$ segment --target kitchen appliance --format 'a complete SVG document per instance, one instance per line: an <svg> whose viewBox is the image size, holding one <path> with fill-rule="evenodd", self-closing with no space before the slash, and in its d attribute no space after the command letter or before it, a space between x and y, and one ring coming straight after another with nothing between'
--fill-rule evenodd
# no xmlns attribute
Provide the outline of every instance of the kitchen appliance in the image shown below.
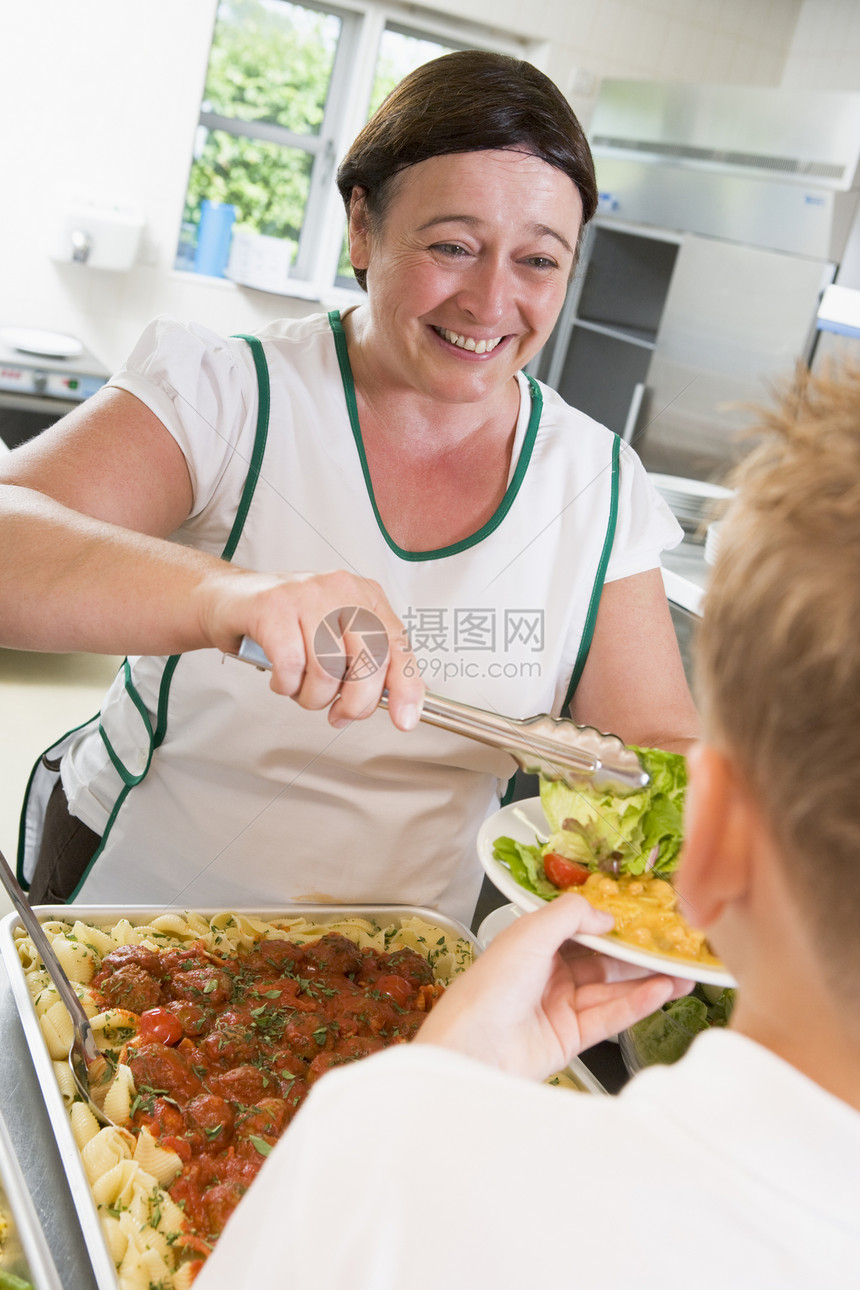
<svg viewBox="0 0 860 1290"><path fill-rule="evenodd" d="M816 335L816 314L822 293L835 277L860 200L860 94L610 80L603 81L589 132L600 192L598 213L587 233L579 269L554 332L535 364L535 373L568 400L633 443L649 470L719 483L745 447L736 437L750 422L749 404L767 401L772 383L791 373L798 359L810 359Z"/></svg>
<svg viewBox="0 0 860 1290"><path fill-rule="evenodd" d="M97 391L107 380L109 373L102 363L76 339L61 333L11 327L0 328L0 453L5 448L11 449L33 437Z"/></svg>
<svg viewBox="0 0 860 1290"><path fill-rule="evenodd" d="M830 363L840 364L846 362L860 365L860 289L838 285L828 286L823 294L816 320L817 334L813 367L818 368Z"/></svg>

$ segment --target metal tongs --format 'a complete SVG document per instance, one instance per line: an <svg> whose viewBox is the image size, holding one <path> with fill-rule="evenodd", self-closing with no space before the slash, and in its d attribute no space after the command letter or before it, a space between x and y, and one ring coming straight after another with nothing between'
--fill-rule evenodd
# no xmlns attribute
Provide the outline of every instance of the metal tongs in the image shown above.
<svg viewBox="0 0 860 1290"><path fill-rule="evenodd" d="M102 1106L112 1075L108 1062L98 1048L89 1019L73 986L62 967L35 913L4 856L0 851L0 878L24 924L48 974L70 1016L73 1027L73 1040L68 1060L74 1082L81 1096L101 1123L112 1126L116 1123L105 1113Z"/></svg>
<svg viewBox="0 0 860 1290"><path fill-rule="evenodd" d="M621 796L641 790L650 782L638 754L615 735L601 733L593 727L576 725L573 721L544 714L525 719L510 718L427 692L420 721L509 752L524 772L540 775L549 780L559 780L574 788L582 787L584 782ZM250 638L244 636L235 657L262 670L272 670L272 664L262 648ZM388 694L384 691L379 702L379 707L388 708Z"/></svg>

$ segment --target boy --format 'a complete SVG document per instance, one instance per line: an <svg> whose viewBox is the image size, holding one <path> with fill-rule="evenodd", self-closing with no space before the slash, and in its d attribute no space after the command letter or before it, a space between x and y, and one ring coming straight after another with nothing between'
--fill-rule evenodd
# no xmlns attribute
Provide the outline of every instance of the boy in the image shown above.
<svg viewBox="0 0 860 1290"><path fill-rule="evenodd" d="M620 965L580 953L566 939L578 930L604 931L611 921L571 895L517 921L440 1001L413 1042L326 1076L238 1208L198 1281L199 1290L254 1285L426 1290L446 1285L520 1290L524 1287L815 1287L857 1284L860 1274L860 727L860 370L817 381L805 376L759 424L765 441L743 463L709 590L697 656L705 738L692 757L685 854L677 886L740 985L730 1029L705 1032L677 1066L652 1068L637 1076L617 1099L563 1094L537 1083L576 1052L682 989L667 978L612 980Z"/></svg>

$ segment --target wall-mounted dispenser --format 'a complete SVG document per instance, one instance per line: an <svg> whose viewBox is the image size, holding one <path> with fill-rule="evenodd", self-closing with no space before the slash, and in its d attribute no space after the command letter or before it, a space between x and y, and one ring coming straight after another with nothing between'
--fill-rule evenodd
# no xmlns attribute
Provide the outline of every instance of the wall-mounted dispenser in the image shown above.
<svg viewBox="0 0 860 1290"><path fill-rule="evenodd" d="M144 214L137 208L130 205L89 203L81 201L69 206L61 217L51 254L52 259L61 263L77 263L88 267L116 271L128 271L136 261L145 224Z"/></svg>

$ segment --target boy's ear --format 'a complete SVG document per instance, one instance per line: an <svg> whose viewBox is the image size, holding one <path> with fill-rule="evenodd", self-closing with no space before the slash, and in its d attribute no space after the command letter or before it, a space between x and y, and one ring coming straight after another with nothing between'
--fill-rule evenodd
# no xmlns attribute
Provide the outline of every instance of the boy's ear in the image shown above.
<svg viewBox="0 0 860 1290"><path fill-rule="evenodd" d="M697 927L705 929L719 917L727 905L743 896L749 884L751 855L756 827L753 804L737 769L728 757L711 746L700 743L688 757L690 778L685 807L683 855L676 883L687 918Z"/></svg>
<svg viewBox="0 0 860 1290"><path fill-rule="evenodd" d="M366 190L356 184L351 192L348 227L350 261L355 269L367 269L369 261L369 224L366 203Z"/></svg>

